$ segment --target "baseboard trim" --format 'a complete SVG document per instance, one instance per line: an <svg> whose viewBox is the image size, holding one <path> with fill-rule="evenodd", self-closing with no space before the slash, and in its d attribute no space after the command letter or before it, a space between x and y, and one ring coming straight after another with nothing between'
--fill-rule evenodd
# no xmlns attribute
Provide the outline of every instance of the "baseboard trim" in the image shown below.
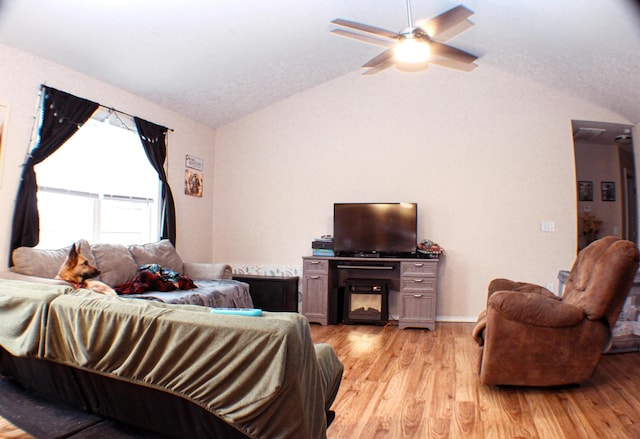
<svg viewBox="0 0 640 439"><path fill-rule="evenodd" d="M447 323L475 323L477 320L477 316L436 316L436 322ZM399 315L391 315L392 320L399 320Z"/></svg>
<svg viewBox="0 0 640 439"><path fill-rule="evenodd" d="M477 320L477 316L436 316L436 321L439 322L449 322L454 323L452 322L469 323L475 323Z"/></svg>

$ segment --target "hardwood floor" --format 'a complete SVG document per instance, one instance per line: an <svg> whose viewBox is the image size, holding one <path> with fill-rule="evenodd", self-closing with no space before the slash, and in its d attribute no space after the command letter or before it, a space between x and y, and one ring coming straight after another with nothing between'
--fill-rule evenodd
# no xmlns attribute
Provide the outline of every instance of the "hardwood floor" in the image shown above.
<svg viewBox="0 0 640 439"><path fill-rule="evenodd" d="M473 438L520 438L561 439L598 438L603 439L640 438L640 353L609 354L604 356L593 378L580 386L546 389L481 386L477 374L478 349L470 334L473 325L468 323L439 323L435 331L415 329L400 330L395 326L346 325L330 326L311 325L314 342L326 342L332 345L345 367L343 382L333 407L337 417L328 430L328 439L414 438L418 439Z"/></svg>
<svg viewBox="0 0 640 439"><path fill-rule="evenodd" d="M5 419L0 416L0 439L36 439L30 435L26 433Z"/></svg>

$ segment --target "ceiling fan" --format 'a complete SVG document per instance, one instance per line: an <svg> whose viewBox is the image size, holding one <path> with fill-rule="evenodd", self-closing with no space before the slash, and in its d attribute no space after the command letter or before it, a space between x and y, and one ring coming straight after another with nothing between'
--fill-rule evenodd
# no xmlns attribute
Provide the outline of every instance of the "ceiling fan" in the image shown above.
<svg viewBox="0 0 640 439"><path fill-rule="evenodd" d="M340 28L331 30L334 34L387 48L383 52L366 63L361 67L368 68L364 75L371 75L379 72L395 64L398 69L405 71L420 71L426 69L429 64L433 64L468 72L478 66L474 62L477 56L443 43L474 25L468 18L474 13L463 5L457 6L429 20L421 20L414 25L412 17L410 0L406 0L408 28L398 33L380 28L348 20L338 18L330 22Z"/></svg>

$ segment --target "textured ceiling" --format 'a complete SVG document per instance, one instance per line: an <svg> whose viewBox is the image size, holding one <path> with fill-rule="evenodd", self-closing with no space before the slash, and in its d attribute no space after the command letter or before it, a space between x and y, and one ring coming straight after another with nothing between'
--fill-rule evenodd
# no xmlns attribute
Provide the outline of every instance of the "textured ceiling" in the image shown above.
<svg viewBox="0 0 640 439"><path fill-rule="evenodd" d="M331 35L329 21L339 17L400 32L406 25L405 0L163 0L147 1L119 0L99 1L75 0L0 0L0 42L56 62L141 96L214 127L219 126L318 84L360 69L360 65L380 52L379 48ZM484 64L526 77L586 99L620 114L634 124L640 122L640 22L636 3L629 0L547 0L525 1L501 0L469 0L464 4L476 13L472 18L476 25L448 43L480 56L479 69ZM430 18L458 4L452 0L413 0L413 19ZM403 74L391 69L379 74L388 75L419 74L428 79L429 72Z"/></svg>

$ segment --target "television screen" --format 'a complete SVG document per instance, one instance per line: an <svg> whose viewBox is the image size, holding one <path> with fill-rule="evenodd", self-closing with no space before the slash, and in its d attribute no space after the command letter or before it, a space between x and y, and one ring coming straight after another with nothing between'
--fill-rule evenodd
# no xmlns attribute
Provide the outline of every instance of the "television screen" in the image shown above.
<svg viewBox="0 0 640 439"><path fill-rule="evenodd" d="M333 232L334 244L334 250L337 256L368 256L372 255L387 256L404 256L415 253L417 241L417 203L334 203L334 228Z"/></svg>

